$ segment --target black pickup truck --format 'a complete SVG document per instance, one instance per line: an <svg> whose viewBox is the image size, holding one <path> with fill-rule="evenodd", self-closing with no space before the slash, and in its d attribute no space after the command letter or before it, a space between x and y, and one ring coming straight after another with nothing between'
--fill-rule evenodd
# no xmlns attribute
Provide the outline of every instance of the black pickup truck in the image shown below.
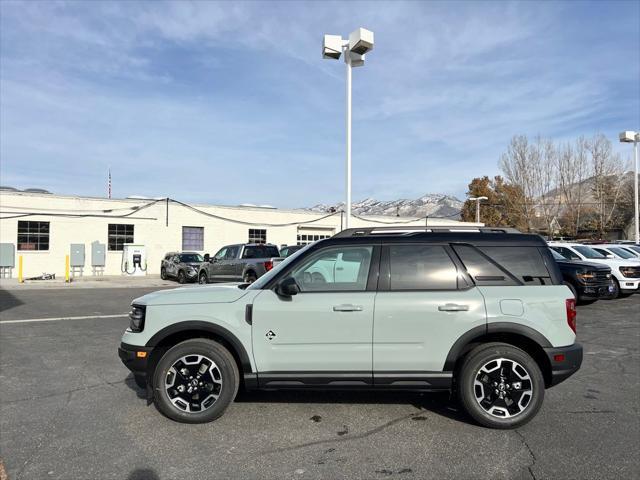
<svg viewBox="0 0 640 480"><path fill-rule="evenodd" d="M614 289L612 281L611 269L606 265L574 260L568 260L556 252L552 248L550 250L563 276L563 283L569 287L579 304L584 304L591 303L602 298L607 298L611 296Z"/></svg>

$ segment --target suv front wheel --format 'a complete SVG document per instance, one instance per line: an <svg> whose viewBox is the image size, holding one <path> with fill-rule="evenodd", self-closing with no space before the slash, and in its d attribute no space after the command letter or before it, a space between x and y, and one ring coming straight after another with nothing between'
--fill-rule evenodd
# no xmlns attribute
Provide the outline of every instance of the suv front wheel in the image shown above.
<svg viewBox="0 0 640 480"><path fill-rule="evenodd" d="M160 360L155 370L153 379L154 393L154 401L159 411L173 420L186 423L203 423L212 421L221 416L236 396L240 380L237 366L231 353L219 343L206 339L193 339L179 343L167 351Z"/></svg>
<svg viewBox="0 0 640 480"><path fill-rule="evenodd" d="M476 422L487 427L501 429L516 428L530 421L537 413L543 402L545 385L541 370L531 356L519 348L503 343L488 343L475 348L466 356L460 368L457 380L459 400L466 411Z"/></svg>

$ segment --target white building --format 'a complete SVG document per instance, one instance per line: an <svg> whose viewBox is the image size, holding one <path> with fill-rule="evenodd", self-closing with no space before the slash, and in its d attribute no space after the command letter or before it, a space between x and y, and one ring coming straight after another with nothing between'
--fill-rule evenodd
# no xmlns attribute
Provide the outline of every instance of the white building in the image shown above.
<svg viewBox="0 0 640 480"><path fill-rule="evenodd" d="M248 242L266 242L278 245L304 244L333 235L341 230L342 214L243 206L224 206L185 204L171 200L93 198L13 191L0 191L0 242L2 267L8 267L6 258L14 256L13 277L17 277L18 261L22 257L24 277L38 276L45 272L63 276L65 272L65 263L72 244L84 245L85 257L83 276L95 274L92 265L92 242L98 242L106 253L102 275L123 275L123 244L143 245L146 255L147 274L159 274L161 260L168 251L193 251L213 254L224 245ZM382 216L368 216L364 218L352 218L352 227L392 225L425 225L425 218L417 219ZM453 220L429 218L428 226L477 226L482 224L457 222Z"/></svg>

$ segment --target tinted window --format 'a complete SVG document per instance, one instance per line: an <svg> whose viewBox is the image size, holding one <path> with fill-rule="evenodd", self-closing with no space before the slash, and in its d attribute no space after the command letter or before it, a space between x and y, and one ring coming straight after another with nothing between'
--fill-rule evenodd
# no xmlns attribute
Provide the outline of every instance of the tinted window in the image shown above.
<svg viewBox="0 0 640 480"><path fill-rule="evenodd" d="M563 261L567 260L567 259L551 248L549 249L555 261Z"/></svg>
<svg viewBox="0 0 640 480"><path fill-rule="evenodd" d="M457 269L443 246L411 245L395 245L389 247L390 263L390 290L434 290L457 289Z"/></svg>
<svg viewBox="0 0 640 480"><path fill-rule="evenodd" d="M293 270L291 274L302 291L365 291L366 287L372 255L372 247L352 246L343 246L324 249L311 256L307 261Z"/></svg>
<svg viewBox="0 0 640 480"><path fill-rule="evenodd" d="M243 258L247 259L252 258L264 258L279 257L279 252L276 246L264 246L249 246L245 247L243 254Z"/></svg>
<svg viewBox="0 0 640 480"><path fill-rule="evenodd" d="M512 278L478 250L472 246L460 245L453 246L453 248L465 266L469 274L473 279L477 285L518 285Z"/></svg>
<svg viewBox="0 0 640 480"><path fill-rule="evenodd" d="M537 247L481 247L480 250L525 284L549 284L551 277L544 263L544 261Z"/></svg>
<svg viewBox="0 0 640 480"><path fill-rule="evenodd" d="M620 247L610 247L609 250L618 256L624 259L636 258L636 256L625 249Z"/></svg>

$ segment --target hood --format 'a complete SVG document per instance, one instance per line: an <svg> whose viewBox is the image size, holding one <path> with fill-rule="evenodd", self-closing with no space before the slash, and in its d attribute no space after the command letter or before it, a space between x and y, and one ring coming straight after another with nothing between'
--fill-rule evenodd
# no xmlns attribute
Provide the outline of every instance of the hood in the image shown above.
<svg viewBox="0 0 640 480"><path fill-rule="evenodd" d="M575 260L569 260L563 261L557 260L556 263L561 266L566 267L583 267L590 268L596 270L610 270L610 267L609 267L603 263L596 263L591 261Z"/></svg>
<svg viewBox="0 0 640 480"><path fill-rule="evenodd" d="M588 262L593 263L601 264L602 265L606 265L612 268L616 268L625 266L630 267L634 267L638 266L638 262L632 260L628 260L615 258L608 258L606 259L588 259Z"/></svg>
<svg viewBox="0 0 640 480"><path fill-rule="evenodd" d="M193 286L153 292L133 300L134 304L150 306L151 305L201 304L204 303L230 303L235 301L247 294L247 290L238 288L239 283L225 283L221 284L204 286Z"/></svg>

